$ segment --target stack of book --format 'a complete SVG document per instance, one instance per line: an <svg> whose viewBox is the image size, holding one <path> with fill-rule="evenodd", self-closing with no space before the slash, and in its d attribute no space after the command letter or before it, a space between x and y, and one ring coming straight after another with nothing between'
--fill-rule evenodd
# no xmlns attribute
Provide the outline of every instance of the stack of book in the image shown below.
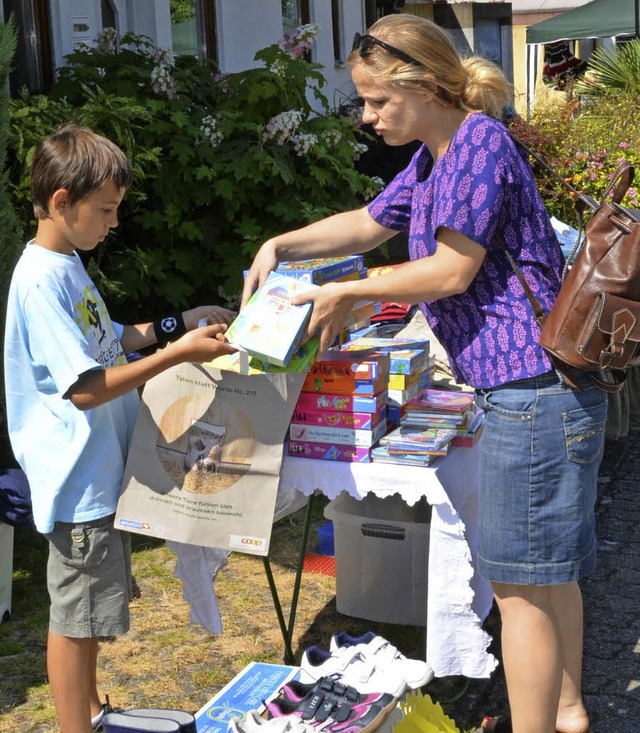
<svg viewBox="0 0 640 733"><path fill-rule="evenodd" d="M380 439L380 445L372 450L372 461L377 462L395 463L405 465L427 466L436 458L447 454L451 441L456 435L456 430L449 428L427 428L402 424Z"/></svg>
<svg viewBox="0 0 640 733"><path fill-rule="evenodd" d="M340 351L329 351L319 360L315 362L308 373L290 425L287 453L291 456L357 462L369 462L371 449L387 431L386 415L387 386L389 371L389 354L374 352L363 355Z"/></svg>
<svg viewBox="0 0 640 733"><path fill-rule="evenodd" d="M466 392L426 388L415 397L409 400L399 426L381 439L380 446L372 452L372 461L399 463L410 465L428 465L439 456L446 455L451 445L460 437L466 434L473 422L472 417L477 415L473 400L473 393Z"/></svg>

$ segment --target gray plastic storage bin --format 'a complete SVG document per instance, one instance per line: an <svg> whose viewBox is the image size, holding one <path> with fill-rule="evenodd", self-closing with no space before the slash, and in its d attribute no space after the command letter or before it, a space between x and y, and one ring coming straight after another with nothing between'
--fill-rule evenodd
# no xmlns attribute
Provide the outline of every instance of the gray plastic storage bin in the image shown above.
<svg viewBox="0 0 640 733"><path fill-rule="evenodd" d="M382 499L370 493L359 501L344 492L325 506L324 516L333 521L336 564L336 604L338 612L366 620L420 626L426 626L428 560L431 507L423 496L413 507L405 503L398 494Z"/></svg>

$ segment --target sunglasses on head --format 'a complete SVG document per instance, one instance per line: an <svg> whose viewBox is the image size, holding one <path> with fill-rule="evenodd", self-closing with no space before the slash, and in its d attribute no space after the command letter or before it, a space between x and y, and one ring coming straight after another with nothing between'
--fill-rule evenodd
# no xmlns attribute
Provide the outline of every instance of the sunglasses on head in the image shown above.
<svg viewBox="0 0 640 733"><path fill-rule="evenodd" d="M393 56L408 63L420 66L424 65L410 55L383 41L373 36L367 34L363 35L356 32L353 42L352 51L358 50L362 59L370 55L374 46L378 46L386 51Z"/></svg>

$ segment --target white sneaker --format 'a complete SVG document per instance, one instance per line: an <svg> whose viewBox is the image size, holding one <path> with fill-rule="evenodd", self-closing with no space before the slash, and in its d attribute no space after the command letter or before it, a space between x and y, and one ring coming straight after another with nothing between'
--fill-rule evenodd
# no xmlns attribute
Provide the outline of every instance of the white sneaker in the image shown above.
<svg viewBox="0 0 640 733"><path fill-rule="evenodd" d="M340 649L356 649L367 659L371 661L378 670L391 673L404 679L409 689L417 689L427 684L434 676L434 672L427 663L416 659L409 659L387 640L371 631L366 633L359 637L354 637L342 631L332 637L330 644L330 651L335 652Z"/></svg>
<svg viewBox="0 0 640 733"><path fill-rule="evenodd" d="M331 677L338 678L343 684L353 686L358 692L365 693L373 692L390 694L395 698L401 697L406 690L407 684L404 678L400 677L386 669L378 667L362 653L362 647L341 647L331 652L327 652L315 646L310 646L303 654L300 665L301 671L299 678L301 682L311 682L316 681L323 677Z"/></svg>
<svg viewBox="0 0 640 733"><path fill-rule="evenodd" d="M305 723L295 716L282 717L269 719L264 719L257 710L248 710L244 718L236 716L230 719L227 728L228 733L308 733L315 732L313 727Z"/></svg>

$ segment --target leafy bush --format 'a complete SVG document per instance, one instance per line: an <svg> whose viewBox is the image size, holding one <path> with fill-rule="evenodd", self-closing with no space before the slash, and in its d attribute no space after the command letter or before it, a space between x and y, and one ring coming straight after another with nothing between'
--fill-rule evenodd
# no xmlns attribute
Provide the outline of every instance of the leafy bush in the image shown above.
<svg viewBox="0 0 640 733"><path fill-rule="evenodd" d="M598 96L580 100L579 106L571 98L564 104L537 110L530 123L516 122L513 126L516 135L542 156L558 174L578 190L600 201L612 179L615 169L622 158L627 158L640 173L640 119L637 114L637 93L633 85L620 89L603 90ZM574 198L566 188L539 166L533 166L549 212L562 220L575 226ZM640 208L640 194L637 188L630 188L622 204L632 208Z"/></svg>
<svg viewBox="0 0 640 733"><path fill-rule="evenodd" d="M95 48L81 47L69 56L49 97L23 95L12 103L12 191L25 221L31 221L28 170L34 150L43 137L65 121L77 121L116 141L126 152L134 168L134 183L121 206L119 227L91 258L90 271L110 300L115 317L127 319L193 303L225 300L232 303L241 286L242 274L261 243L273 234L302 225L336 211L359 205L379 188L378 182L358 172L354 163L364 147L358 140L356 122L333 115L321 90L325 82L320 66L296 57L276 43L255 55L263 67L221 76L210 64L191 57L174 58L167 52L155 48L148 38L129 34L119 43L114 34L104 33Z"/></svg>

